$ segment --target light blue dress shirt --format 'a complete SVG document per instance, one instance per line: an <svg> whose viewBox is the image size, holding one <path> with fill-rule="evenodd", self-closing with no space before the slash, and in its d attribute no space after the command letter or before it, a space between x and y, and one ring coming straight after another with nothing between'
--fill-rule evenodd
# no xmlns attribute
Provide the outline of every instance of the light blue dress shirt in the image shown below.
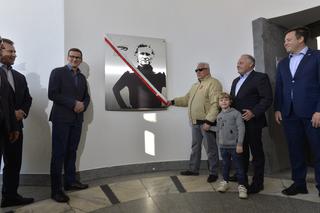
<svg viewBox="0 0 320 213"><path fill-rule="evenodd" d="M294 76L299 65L303 57L304 57L308 50L308 47L303 48L300 52L296 53L290 53L289 55L290 61L289 63L290 71L293 79L294 77Z"/></svg>
<svg viewBox="0 0 320 213"><path fill-rule="evenodd" d="M236 85L235 92L235 94L236 96L241 87L244 82L253 70L252 70L248 72L243 75L240 75L239 78L240 78Z"/></svg>

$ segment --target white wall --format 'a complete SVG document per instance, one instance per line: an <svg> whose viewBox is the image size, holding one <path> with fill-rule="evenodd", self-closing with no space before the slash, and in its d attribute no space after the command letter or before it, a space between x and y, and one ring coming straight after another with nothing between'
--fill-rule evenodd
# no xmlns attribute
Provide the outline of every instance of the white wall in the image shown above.
<svg viewBox="0 0 320 213"><path fill-rule="evenodd" d="M260 17L269 18L295 12L319 5L319 0L300 1L296 0L271 0L267 1L245 0L231 1L193 0L164 0L160 1L148 0L68 0L64 2L64 12L62 0L40 1L41 0L23 1L14 0L8 1L0 0L1 5L6 5L9 9L0 11L1 25L0 34L11 38L15 41L18 54L17 64L21 71L26 74L34 100L30 116L26 122L23 167L23 173L48 173L50 154L50 131L46 113L50 108L46 97L48 77L53 67L64 65L64 52L71 47L78 47L84 51L84 61L90 65L89 83L91 91L92 103L87 112L82 141L79 150L79 170L83 170L136 163L181 160L189 159L191 134L186 109L173 107L166 111L156 112L157 122L152 124L143 119L143 112L118 112L104 111L104 59L106 46L103 41L103 34L110 33L162 38L167 41L167 66L168 70L167 85L168 97L171 98L185 94L195 80L194 68L198 61L206 61L211 64L212 74L221 81L226 91L229 91L232 79L237 76L235 65L240 53L253 53L251 21ZM155 132L155 156L150 156L144 152L144 130Z"/></svg>

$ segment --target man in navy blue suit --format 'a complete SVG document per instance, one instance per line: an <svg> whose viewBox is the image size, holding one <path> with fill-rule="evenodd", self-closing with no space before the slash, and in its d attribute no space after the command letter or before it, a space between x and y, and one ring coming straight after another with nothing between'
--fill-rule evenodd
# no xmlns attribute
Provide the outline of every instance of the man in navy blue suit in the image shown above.
<svg viewBox="0 0 320 213"><path fill-rule="evenodd" d="M49 82L48 93L49 99L53 101L53 104L49 120L52 122L52 147L51 170L51 195L52 199L58 202L68 202L69 198L64 192L62 185L62 169L64 166L64 190L79 190L88 188L88 185L80 182L76 178L76 168L75 164L76 160L76 154L81 135L83 119L83 115L89 105L90 99L86 78L79 70L79 66L82 61L82 51L76 48L73 48L68 51L68 55L67 59L69 63L63 67L55 68L51 73Z"/></svg>
<svg viewBox="0 0 320 213"><path fill-rule="evenodd" d="M18 205L22 205L31 203L35 200L32 198L25 198L18 194L19 179L22 160L23 136L23 120L28 116L29 110L31 106L32 101L25 76L12 68L16 58L16 52L13 41L7 39L3 39L3 43L4 47L2 55L0 62L1 71L6 77L14 95L14 102L15 114L19 135L18 139L13 143L9 141L4 141L2 153L4 161L3 176L2 199L1 203L1 207L4 207Z"/></svg>
<svg viewBox="0 0 320 213"><path fill-rule="evenodd" d="M278 124L282 123L288 145L290 161L292 170L292 176L293 184L282 191L283 194L288 195L304 194L308 193L306 182L307 169L305 151L305 143L308 143L314 155L315 178L317 183L316 187L320 192L320 100L320 51L311 49L306 46L306 42L309 36L309 30L304 27L300 27L288 30L285 34L284 46L289 56L280 61L277 67L275 98L274 106L275 110L275 119Z"/></svg>

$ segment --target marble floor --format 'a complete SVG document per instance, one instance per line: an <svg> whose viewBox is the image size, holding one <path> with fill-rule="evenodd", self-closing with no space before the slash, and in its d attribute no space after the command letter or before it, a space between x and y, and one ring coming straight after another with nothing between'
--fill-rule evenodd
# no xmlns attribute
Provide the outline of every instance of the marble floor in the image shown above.
<svg viewBox="0 0 320 213"><path fill-rule="evenodd" d="M206 182L207 174L205 170L198 176L180 176L178 172L163 172L135 175L114 177L90 181L90 188L80 191L69 192L70 202L62 204L57 203L50 199L50 193L49 186L35 187L37 186L20 186L20 193L26 196L30 196L35 197L36 202L30 205L11 208L2 208L0 212L35 213L69 213L73 212L78 213L89 212L100 213L104 212L111 213L166 213L168 212L177 213L181 212L186 213L221 212L226 213L231 212L235 212L239 213L244 212L275 212L320 213L320 198L314 184L312 173L308 175L308 184L309 194L288 197L281 194L281 190L291 184L288 172L280 173L265 177L264 190L258 194L250 195L247 200L238 199L237 187L237 183L231 183L231 187L228 192L222 194L216 191L219 181L210 184Z"/></svg>

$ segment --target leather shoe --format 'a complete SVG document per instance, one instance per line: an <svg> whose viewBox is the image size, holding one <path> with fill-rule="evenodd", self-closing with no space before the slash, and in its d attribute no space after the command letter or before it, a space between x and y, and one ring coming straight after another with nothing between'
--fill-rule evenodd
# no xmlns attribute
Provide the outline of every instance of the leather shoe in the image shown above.
<svg viewBox="0 0 320 213"><path fill-rule="evenodd" d="M236 172L234 175L230 176L229 176L228 180L231 182L237 182L238 180Z"/></svg>
<svg viewBox="0 0 320 213"><path fill-rule="evenodd" d="M297 186L294 182L291 186L283 190L282 189L282 194L289 196L291 196L299 194L307 194L308 192L307 188L305 187L307 186Z"/></svg>
<svg viewBox="0 0 320 213"><path fill-rule="evenodd" d="M218 176L216 175L209 175L207 179L207 182L210 183L215 182L218 178Z"/></svg>
<svg viewBox="0 0 320 213"><path fill-rule="evenodd" d="M10 197L3 197L1 201L1 207L7 207L21 205L26 205L34 202L34 199L32 198L28 198L20 196L22 195L17 194L16 196Z"/></svg>
<svg viewBox="0 0 320 213"><path fill-rule="evenodd" d="M88 188L88 184L84 184L78 181L75 182L69 185L67 185L63 188L67 191L72 190L81 190L86 189Z"/></svg>
<svg viewBox="0 0 320 213"><path fill-rule="evenodd" d="M197 176L200 174L197 172L193 172L188 170L186 171L181 171L180 174L184 176Z"/></svg>
<svg viewBox="0 0 320 213"><path fill-rule="evenodd" d="M57 202L62 203L68 202L69 200L69 198L64 192L60 191L62 192L58 192L56 193L51 195L51 198Z"/></svg>
<svg viewBox="0 0 320 213"><path fill-rule="evenodd" d="M261 184L257 185L259 184L251 184L248 188L248 193L250 194L254 194L258 193L264 189L264 186Z"/></svg>

